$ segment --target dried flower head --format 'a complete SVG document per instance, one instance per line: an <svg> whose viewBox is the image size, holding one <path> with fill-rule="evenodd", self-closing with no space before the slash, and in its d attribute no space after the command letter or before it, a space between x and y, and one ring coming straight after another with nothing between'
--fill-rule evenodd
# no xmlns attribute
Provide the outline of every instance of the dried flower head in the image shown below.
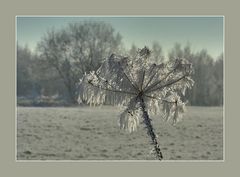
<svg viewBox="0 0 240 177"><path fill-rule="evenodd" d="M190 76L193 70L190 62L185 59L180 59L172 60L166 63L157 64L152 62L150 58L151 51L146 47L139 49L137 54L134 58L119 56L113 54L107 59L106 59L98 70L85 75L81 80L79 93L79 102L83 101L91 105L100 105L105 103L107 96L114 94L114 105L122 105L126 107L124 111L120 114L119 123L120 128L125 129L131 132L136 130L142 116L150 135L155 146L155 150L158 154L158 158L161 159L160 149L157 143L157 139L151 124L151 120L148 115L148 112L154 114L164 113L163 119L168 120L172 120L173 124L175 124L182 118L182 114L185 110L185 103L181 101L181 95L184 96L187 88L191 88L194 83Z"/></svg>

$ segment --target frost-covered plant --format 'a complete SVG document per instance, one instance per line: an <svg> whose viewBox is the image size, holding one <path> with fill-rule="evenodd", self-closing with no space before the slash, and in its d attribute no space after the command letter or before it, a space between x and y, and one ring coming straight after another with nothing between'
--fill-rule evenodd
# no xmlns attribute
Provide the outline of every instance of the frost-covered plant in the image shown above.
<svg viewBox="0 0 240 177"><path fill-rule="evenodd" d="M86 102L91 105L99 105L104 104L108 95L115 94L114 105L121 105L125 106L125 110L119 115L119 124L120 128L127 130L130 132L135 131L141 121L140 118L143 118L143 122L147 128L147 132L151 139L157 159L161 160L163 157L157 139L157 137L152 126L148 113L158 114L162 114L164 119L168 121L171 120L174 125L182 118L182 113L185 112L185 103L181 101L180 97L185 95L186 89L192 87L194 82L190 76L192 72L192 65L186 59L179 59L171 60L166 63L157 64L152 62L149 58L152 52L146 47L142 49L139 49L136 56L132 58L128 57L118 56L113 54L107 59L103 63L97 71L93 71L85 75L80 81L79 102Z"/></svg>

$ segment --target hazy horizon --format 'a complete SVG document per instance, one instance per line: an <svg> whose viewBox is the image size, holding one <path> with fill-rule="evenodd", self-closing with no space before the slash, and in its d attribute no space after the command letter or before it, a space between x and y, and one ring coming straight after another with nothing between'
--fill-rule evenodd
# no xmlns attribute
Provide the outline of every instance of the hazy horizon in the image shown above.
<svg viewBox="0 0 240 177"><path fill-rule="evenodd" d="M214 17L210 16L186 16L182 17L172 16L167 17L165 16L128 16L113 16L115 17L107 16L77 16L73 17L53 16L40 17L34 16L20 16L16 18L17 22L17 41L19 45L23 46L27 45L33 52L35 49L37 44L48 30L53 28L57 30L68 25L68 24L73 22L94 21L102 21L106 23L111 24L114 29L122 35L123 39L124 47L129 50L134 43L138 47L148 46L150 47L155 40L161 45L165 56L166 57L169 51L174 47L175 43L179 43L183 46L190 44L192 51L195 52L206 49L213 58L216 58L224 52L224 39L223 16L218 16Z"/></svg>

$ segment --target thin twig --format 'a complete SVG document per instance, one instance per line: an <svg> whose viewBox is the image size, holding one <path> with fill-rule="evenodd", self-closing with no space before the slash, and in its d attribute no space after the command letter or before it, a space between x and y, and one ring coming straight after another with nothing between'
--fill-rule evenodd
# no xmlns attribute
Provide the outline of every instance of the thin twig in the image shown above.
<svg viewBox="0 0 240 177"><path fill-rule="evenodd" d="M144 91L146 89L153 79L158 73L158 71L161 69L159 68L160 69L156 71L150 78L146 85L143 89ZM149 74L150 75L155 67L153 67ZM155 64L154 66L156 66Z"/></svg>
<svg viewBox="0 0 240 177"><path fill-rule="evenodd" d="M146 91L146 93L149 93L163 88L171 85L181 80L187 76L187 74L186 74L181 77L173 81L167 83L158 87L151 90Z"/></svg>
<svg viewBox="0 0 240 177"><path fill-rule="evenodd" d="M175 102L171 101L167 101L166 99L162 99L152 96L144 94L144 96L149 98L158 100L163 102L172 103L177 103L174 101Z"/></svg>
<svg viewBox="0 0 240 177"><path fill-rule="evenodd" d="M145 71L144 69L141 82L140 87L140 91L142 91L144 81L145 75Z"/></svg>
<svg viewBox="0 0 240 177"><path fill-rule="evenodd" d="M93 83L89 82L90 85L97 88L108 91L113 92L121 93L126 94L136 95L136 93L127 91L118 90L114 89L110 89L102 87L99 85L93 85Z"/></svg>
<svg viewBox="0 0 240 177"><path fill-rule="evenodd" d="M100 75L96 73L97 78L100 79L105 83L111 87L111 89L115 89L116 88L112 85L105 79L99 76Z"/></svg>
<svg viewBox="0 0 240 177"><path fill-rule="evenodd" d="M164 80L172 73L174 72L176 68L175 68L169 72L166 76L159 81L157 81L151 85L145 90L146 92L153 88L159 84Z"/></svg>
<svg viewBox="0 0 240 177"><path fill-rule="evenodd" d="M124 71L123 67L119 64L120 67L124 75L132 86L137 92L138 90L138 89L132 82L129 78Z"/></svg>
<svg viewBox="0 0 240 177"><path fill-rule="evenodd" d="M128 69L129 74L129 78L131 78L133 85L137 86L136 85L136 83L134 83L134 78L131 71L129 67L129 63L126 68ZM137 56L136 54L135 58Z"/></svg>

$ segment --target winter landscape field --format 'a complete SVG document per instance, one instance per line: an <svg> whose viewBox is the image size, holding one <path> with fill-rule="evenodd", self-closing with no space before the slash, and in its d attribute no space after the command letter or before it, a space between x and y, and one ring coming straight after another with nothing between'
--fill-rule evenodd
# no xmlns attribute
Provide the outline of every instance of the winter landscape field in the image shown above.
<svg viewBox="0 0 240 177"><path fill-rule="evenodd" d="M155 156L151 154L152 146L142 123L136 132L130 133L119 129L118 124L118 119L119 111L116 107L105 106L100 108L84 107L17 107L17 115L16 122L17 126L16 137L16 152L17 160L155 160ZM153 125L158 136L158 140L162 150L164 160L223 160L223 107L189 107L185 115L183 121L174 126L169 123L162 121L159 116L151 116L153 119Z"/></svg>

